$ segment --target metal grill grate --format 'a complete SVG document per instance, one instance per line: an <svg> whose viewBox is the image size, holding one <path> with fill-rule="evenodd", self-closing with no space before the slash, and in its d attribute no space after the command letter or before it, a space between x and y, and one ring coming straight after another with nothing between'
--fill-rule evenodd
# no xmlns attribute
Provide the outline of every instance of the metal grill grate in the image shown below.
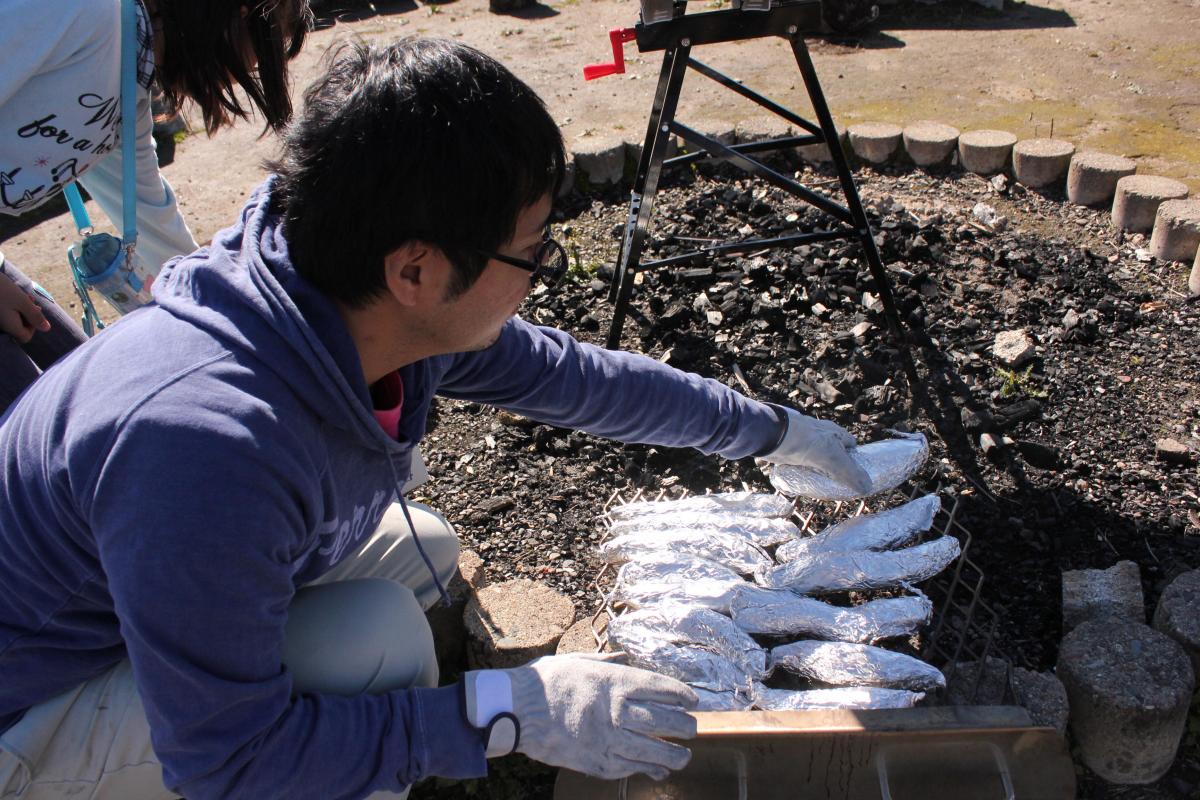
<svg viewBox="0 0 1200 800"><path fill-rule="evenodd" d="M934 614L928 630L917 638L917 656L927 662L942 669L960 701L973 702L979 698L989 659L998 659L1004 664L1003 703L1012 701L1010 661L996 650L995 639L999 618L994 609L981 598L986 575L970 556L973 535L957 520L958 499L942 497L943 503L929 531L922 535L921 541L943 535L953 535L961 544L961 553L952 566L925 583L923 589L934 604ZM876 502L869 506L865 501L840 502L798 501L792 518L804 534L812 535L834 520L860 515L875 509L882 510L893 505L872 497ZM616 575L616 567L604 563L590 585L598 598L597 609L591 619L591 628L598 652L607 646L606 621L622 613L610 604L608 596ZM606 503L601 521L606 530L599 542L608 540L612 521L608 514L609 509L635 501L679 499L688 495L662 490L652 495L639 490L629 496L617 490ZM972 672L956 677L956 664L974 662L980 666ZM911 500L923 493L913 490L902 499ZM894 498L902 494L897 491L883 497Z"/></svg>

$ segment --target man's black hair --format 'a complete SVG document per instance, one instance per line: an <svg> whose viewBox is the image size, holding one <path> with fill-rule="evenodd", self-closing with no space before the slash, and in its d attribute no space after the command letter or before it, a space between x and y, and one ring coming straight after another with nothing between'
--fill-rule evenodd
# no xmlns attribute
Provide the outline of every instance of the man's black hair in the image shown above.
<svg viewBox="0 0 1200 800"><path fill-rule="evenodd" d="M407 241L422 241L439 247L455 268L451 295L464 291L476 280L488 261L479 251L494 251L512 239L520 212L557 188L563 177L565 155L559 130L535 92L494 59L464 44L440 39L406 39L385 47L356 42L341 47L326 74L306 91L304 109L286 133L282 159L268 166L278 174L273 197L284 215L284 235L296 270L323 293L351 307L361 307L385 291L384 257Z"/></svg>

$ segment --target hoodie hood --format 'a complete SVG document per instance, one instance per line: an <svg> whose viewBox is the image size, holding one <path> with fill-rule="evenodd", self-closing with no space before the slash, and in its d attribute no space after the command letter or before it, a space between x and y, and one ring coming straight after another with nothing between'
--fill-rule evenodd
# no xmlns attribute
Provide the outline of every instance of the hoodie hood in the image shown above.
<svg viewBox="0 0 1200 800"><path fill-rule="evenodd" d="M335 304L300 276L291 263L282 230L282 215L272 209L271 178L253 192L242 212L239 223L216 234L211 245L165 265L152 289L156 302L163 309L212 335L230 350L249 353L302 397L325 423L353 434L363 445L386 452L398 446L382 430L375 420L357 349Z"/></svg>

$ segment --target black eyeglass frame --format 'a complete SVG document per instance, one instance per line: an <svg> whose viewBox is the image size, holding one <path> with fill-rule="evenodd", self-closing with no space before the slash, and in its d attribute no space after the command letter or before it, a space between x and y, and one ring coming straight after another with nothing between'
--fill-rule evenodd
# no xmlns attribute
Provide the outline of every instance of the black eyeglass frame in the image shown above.
<svg viewBox="0 0 1200 800"><path fill-rule="evenodd" d="M493 252L478 250L480 254L509 265L529 272L531 282L539 280L549 287L555 287L568 270L568 258L564 247L547 234L536 250L532 260L526 260ZM562 266L558 268L547 267L555 262L555 254Z"/></svg>

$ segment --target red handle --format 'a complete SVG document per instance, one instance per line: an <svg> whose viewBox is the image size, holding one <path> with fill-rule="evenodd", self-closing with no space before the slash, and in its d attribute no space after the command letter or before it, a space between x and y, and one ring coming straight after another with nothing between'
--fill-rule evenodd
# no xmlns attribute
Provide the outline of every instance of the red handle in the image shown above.
<svg viewBox="0 0 1200 800"><path fill-rule="evenodd" d="M632 28L614 28L609 31L609 37L613 53L613 62L586 65L583 70L585 80L591 80L613 74L626 72L623 51L623 43L633 41L636 37L636 30Z"/></svg>

